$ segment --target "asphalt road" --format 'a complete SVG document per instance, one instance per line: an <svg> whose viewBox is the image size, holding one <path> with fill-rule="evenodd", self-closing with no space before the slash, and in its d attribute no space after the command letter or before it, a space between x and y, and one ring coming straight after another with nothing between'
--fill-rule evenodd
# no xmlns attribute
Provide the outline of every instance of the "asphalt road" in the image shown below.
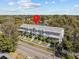
<svg viewBox="0 0 79 59"><path fill-rule="evenodd" d="M51 56L49 52L46 52L46 51L35 47L29 44L22 42L17 46L17 51L25 54L26 55L30 56L35 59L35 58L40 59L54 59L53 56Z"/></svg>

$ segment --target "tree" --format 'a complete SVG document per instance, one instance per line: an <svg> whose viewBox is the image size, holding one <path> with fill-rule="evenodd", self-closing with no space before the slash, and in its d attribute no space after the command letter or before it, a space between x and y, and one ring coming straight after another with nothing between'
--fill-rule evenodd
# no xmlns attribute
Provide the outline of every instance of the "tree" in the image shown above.
<svg viewBox="0 0 79 59"><path fill-rule="evenodd" d="M77 40L73 43L73 47L75 52L79 52L79 39Z"/></svg>
<svg viewBox="0 0 79 59"><path fill-rule="evenodd" d="M68 54L65 59L75 59L75 56L72 54Z"/></svg>
<svg viewBox="0 0 79 59"><path fill-rule="evenodd" d="M15 51L16 47L16 41L10 37L7 36L3 34L1 34L0 37L0 52L11 52Z"/></svg>
<svg viewBox="0 0 79 59"><path fill-rule="evenodd" d="M61 59L65 59L66 58L62 56Z"/></svg>
<svg viewBox="0 0 79 59"><path fill-rule="evenodd" d="M65 39L66 40L63 40L62 44L63 42L63 45L64 49L70 51L71 52L73 47L72 42Z"/></svg>
<svg viewBox="0 0 79 59"><path fill-rule="evenodd" d="M6 22L2 24L1 29L2 27L2 32L8 36L10 36L16 31L16 27L13 23L9 22Z"/></svg>

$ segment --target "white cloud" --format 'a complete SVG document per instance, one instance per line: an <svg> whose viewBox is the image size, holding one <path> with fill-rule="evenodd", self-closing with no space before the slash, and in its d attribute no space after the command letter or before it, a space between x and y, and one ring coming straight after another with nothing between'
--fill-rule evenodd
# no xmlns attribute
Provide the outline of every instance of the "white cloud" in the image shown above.
<svg viewBox="0 0 79 59"><path fill-rule="evenodd" d="M14 5L16 3L12 2L7 3L10 5Z"/></svg>
<svg viewBox="0 0 79 59"><path fill-rule="evenodd" d="M39 3L33 3L29 1L26 1L22 2L18 2L18 5L23 8L33 8L41 6L41 4Z"/></svg>
<svg viewBox="0 0 79 59"><path fill-rule="evenodd" d="M74 5L71 9L70 7L69 11L77 12L78 11L79 13L79 4Z"/></svg>
<svg viewBox="0 0 79 59"><path fill-rule="evenodd" d="M79 14L79 5L75 5L71 8L67 8L69 9L65 10L65 13L77 15L75 14Z"/></svg>
<svg viewBox="0 0 79 59"><path fill-rule="evenodd" d="M50 2L46 1L45 0L45 4L48 4Z"/></svg>
<svg viewBox="0 0 79 59"><path fill-rule="evenodd" d="M55 1L47 0L49 1L45 1L45 4L52 4L50 3L55 4Z"/></svg>
<svg viewBox="0 0 79 59"><path fill-rule="evenodd" d="M60 2L64 2L68 0L66 0L60 0Z"/></svg>
<svg viewBox="0 0 79 59"><path fill-rule="evenodd" d="M79 4L73 5L75 6L71 5L73 6L68 8L69 9L65 9L57 10L57 9L51 12L51 14L59 14L64 15L62 14L73 15L79 15Z"/></svg>
<svg viewBox="0 0 79 59"><path fill-rule="evenodd" d="M21 8L33 8L40 7L42 5L39 3L35 3L30 0L17 0L19 1L15 2L15 6L16 5ZM9 2L9 5L13 5L14 3L13 2Z"/></svg>
<svg viewBox="0 0 79 59"><path fill-rule="evenodd" d="M41 6L41 4L39 3L34 3L30 0L20 0L20 2L19 0L17 4L21 7L24 8L35 8Z"/></svg>
<svg viewBox="0 0 79 59"><path fill-rule="evenodd" d="M77 5L74 5L74 7L79 7L79 4L75 4Z"/></svg>
<svg viewBox="0 0 79 59"><path fill-rule="evenodd" d="M55 4L55 1L50 2L53 4Z"/></svg>

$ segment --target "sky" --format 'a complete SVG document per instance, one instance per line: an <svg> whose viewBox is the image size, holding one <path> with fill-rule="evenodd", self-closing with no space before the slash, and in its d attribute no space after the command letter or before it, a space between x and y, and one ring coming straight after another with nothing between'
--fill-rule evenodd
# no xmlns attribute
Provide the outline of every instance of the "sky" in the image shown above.
<svg viewBox="0 0 79 59"><path fill-rule="evenodd" d="M0 15L53 15L57 14L62 15L79 15L79 0L0 0Z"/></svg>

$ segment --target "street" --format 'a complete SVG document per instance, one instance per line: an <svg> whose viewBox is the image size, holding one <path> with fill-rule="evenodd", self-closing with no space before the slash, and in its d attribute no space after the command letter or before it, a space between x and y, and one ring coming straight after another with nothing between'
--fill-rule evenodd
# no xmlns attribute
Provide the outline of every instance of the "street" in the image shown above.
<svg viewBox="0 0 79 59"><path fill-rule="evenodd" d="M53 56L50 55L50 53L38 48L32 46L26 43L22 42L20 42L22 43L17 46L17 50L15 51L21 52L27 55L33 57L31 58L35 58L35 57L39 59L53 59Z"/></svg>

